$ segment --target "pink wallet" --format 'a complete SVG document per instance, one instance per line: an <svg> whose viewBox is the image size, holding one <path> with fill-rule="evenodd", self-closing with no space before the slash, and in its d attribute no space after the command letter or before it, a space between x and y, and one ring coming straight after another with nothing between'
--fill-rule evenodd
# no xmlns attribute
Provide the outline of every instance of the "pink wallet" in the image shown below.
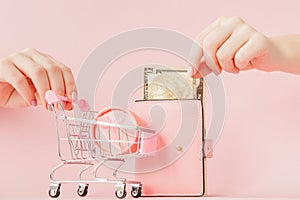
<svg viewBox="0 0 300 200"><path fill-rule="evenodd" d="M151 156L135 158L135 179L142 181L143 187L142 196L203 196L205 193L205 161L207 152L204 147L205 139L204 115L201 100L193 100L144 100L132 102L129 106L129 110L133 112L140 117L141 122L145 127L156 130L157 138L157 148L155 153Z"/></svg>

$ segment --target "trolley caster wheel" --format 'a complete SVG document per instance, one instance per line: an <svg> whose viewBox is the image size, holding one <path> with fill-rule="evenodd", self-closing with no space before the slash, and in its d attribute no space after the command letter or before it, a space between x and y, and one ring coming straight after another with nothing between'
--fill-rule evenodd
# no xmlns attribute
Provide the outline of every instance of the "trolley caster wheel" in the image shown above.
<svg viewBox="0 0 300 200"><path fill-rule="evenodd" d="M142 191L141 192L142 188L140 186L136 187L137 186L132 186L131 195L133 198L137 198L141 197Z"/></svg>
<svg viewBox="0 0 300 200"><path fill-rule="evenodd" d="M123 183L117 183L116 185L116 189L115 194L117 198L121 199L125 198L127 194L126 189L126 183L122 182Z"/></svg>
<svg viewBox="0 0 300 200"><path fill-rule="evenodd" d="M124 199L125 198L127 194L126 190L116 190L115 193L116 197L120 199Z"/></svg>
<svg viewBox="0 0 300 200"><path fill-rule="evenodd" d="M52 198L56 198L59 197L60 193L60 186L62 185L58 184L50 184L49 196Z"/></svg>
<svg viewBox="0 0 300 200"><path fill-rule="evenodd" d="M142 187L140 186L132 186L131 191L131 196L134 198L138 198L142 196Z"/></svg>
<svg viewBox="0 0 300 200"><path fill-rule="evenodd" d="M77 194L82 197L86 196L88 192L88 186L90 185L86 184L79 184L79 187L77 191Z"/></svg>

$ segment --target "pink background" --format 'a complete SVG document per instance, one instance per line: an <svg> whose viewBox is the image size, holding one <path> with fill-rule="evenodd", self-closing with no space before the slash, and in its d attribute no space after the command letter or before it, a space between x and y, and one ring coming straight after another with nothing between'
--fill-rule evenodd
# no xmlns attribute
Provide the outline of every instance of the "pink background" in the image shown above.
<svg viewBox="0 0 300 200"><path fill-rule="evenodd" d="M249 0L171 1L141 1L137 0L129 1L81 1L69 0L63 1L55 0L49 1L29 0L25 1L7 0L0 0L0 7L0 58L28 47L33 47L49 54L71 67L76 76L81 64L92 50L99 44L112 36L124 31L140 27L150 26L166 28L176 30L191 37L195 36L206 26L219 16L223 15L227 16L238 15L262 32L270 36L287 34L300 33L299 18L299 0L271 1ZM222 136L215 150L213 159L208 161L208 192L209 196L270 197L300 197L300 132L300 94L299 90L300 80L299 76L281 73L267 73L252 71L234 75L225 73L221 75L224 85L226 94L226 118ZM58 161L52 114L40 108L16 109L0 109L0 125L1 189L0 198L30 198L34 197L46 198L49 186L49 171ZM71 197L76 197L76 187L65 187L64 192L69 191ZM99 195L98 191L91 191L91 195Z"/></svg>

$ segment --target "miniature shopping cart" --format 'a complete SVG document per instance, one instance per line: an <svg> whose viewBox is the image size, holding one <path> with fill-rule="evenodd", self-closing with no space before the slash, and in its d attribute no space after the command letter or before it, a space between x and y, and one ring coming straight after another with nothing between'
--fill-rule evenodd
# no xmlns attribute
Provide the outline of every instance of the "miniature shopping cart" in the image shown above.
<svg viewBox="0 0 300 200"><path fill-rule="evenodd" d="M95 119L96 112L89 109L86 102L82 101L77 102L81 115L77 118L73 112L65 111L63 107L63 101L72 102L65 97L59 96L50 90L45 95L49 108L53 111L55 118L59 156L62 162L51 171L50 178L50 185L49 196L56 199L60 194L61 183L78 183L79 185L77 192L79 196L86 196L88 192L89 183L110 183L115 184L116 188L115 193L116 197L121 199L126 197L126 185L132 185L131 193L132 197L137 198L141 196L142 192L142 182L117 177L117 173L125 162L127 158L132 157L144 156L147 154L141 150L143 143L142 135L147 134L154 134L154 131L137 126L132 126L101 121ZM79 171L78 178L74 180L59 180L54 177L55 172L64 166L73 165L76 164L82 165L85 167ZM99 177L97 172L102 167L107 164L107 161L117 163L112 172L113 178ZM62 147L62 144L67 144L69 152L66 159L62 154L65 146ZM84 179L83 175L92 169L92 176L91 180Z"/></svg>

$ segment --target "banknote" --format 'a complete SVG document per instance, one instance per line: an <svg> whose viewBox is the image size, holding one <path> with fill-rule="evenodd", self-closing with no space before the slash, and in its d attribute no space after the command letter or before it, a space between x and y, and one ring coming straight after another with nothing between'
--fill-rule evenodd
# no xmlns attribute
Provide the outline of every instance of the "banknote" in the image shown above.
<svg viewBox="0 0 300 200"><path fill-rule="evenodd" d="M144 100L160 100L183 99L201 99L203 92L203 78L193 79L187 75L187 70L183 68L168 67L164 66L156 65L158 66L152 65L154 66L148 66L144 67Z"/></svg>

